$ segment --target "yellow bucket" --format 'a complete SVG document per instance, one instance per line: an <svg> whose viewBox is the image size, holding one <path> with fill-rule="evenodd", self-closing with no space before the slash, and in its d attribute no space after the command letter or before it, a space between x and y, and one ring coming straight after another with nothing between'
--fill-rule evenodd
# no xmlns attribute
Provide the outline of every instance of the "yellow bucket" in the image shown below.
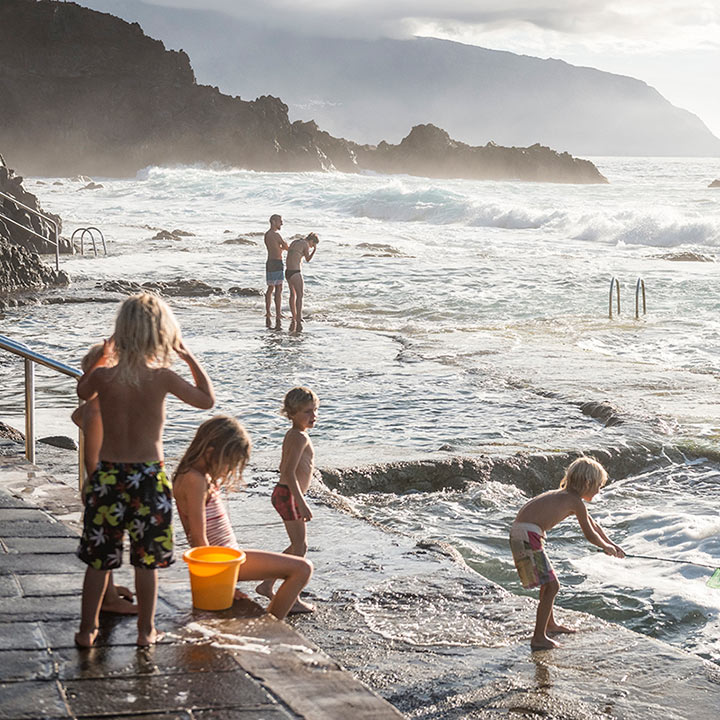
<svg viewBox="0 0 720 720"><path fill-rule="evenodd" d="M201 546L190 549L183 554L183 559L188 565L190 575L193 604L196 608L206 610L223 610L232 606L240 565L245 561L246 557L243 551L221 546Z"/></svg>

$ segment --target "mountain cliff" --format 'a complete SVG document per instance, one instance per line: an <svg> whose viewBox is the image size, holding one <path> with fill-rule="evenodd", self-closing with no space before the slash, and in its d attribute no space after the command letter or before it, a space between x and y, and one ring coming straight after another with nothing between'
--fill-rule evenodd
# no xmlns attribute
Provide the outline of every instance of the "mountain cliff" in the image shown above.
<svg viewBox="0 0 720 720"><path fill-rule="evenodd" d="M163 43L145 35L139 25L71 3L52 0L4 0L0 5L0 142L10 162L30 174L70 174L131 175L144 166L217 162L251 169L292 171L330 169L355 172L364 170L450 177L538 180L560 182L606 182L593 164L543 147L524 148L472 147L452 140L444 131L429 125L417 128L399 145L365 146L329 135L312 122L289 122L287 105L277 98L263 95L252 102L222 94L216 87L198 85L186 53L166 50Z"/></svg>
<svg viewBox="0 0 720 720"><path fill-rule="evenodd" d="M84 4L142 22L143 29L172 47L181 47L190 53L199 80L246 97L269 93L283 97L293 118L312 118L331 133L368 143L401 138L413 124L431 123L446 129L452 136L470 144L530 145L538 143L579 155L631 155L720 156L720 142L695 115L674 106L644 82L634 78L568 64L562 60L531 57L432 38L366 40L316 37L261 26L209 11L195 11L148 4L134 0L80 0Z"/></svg>

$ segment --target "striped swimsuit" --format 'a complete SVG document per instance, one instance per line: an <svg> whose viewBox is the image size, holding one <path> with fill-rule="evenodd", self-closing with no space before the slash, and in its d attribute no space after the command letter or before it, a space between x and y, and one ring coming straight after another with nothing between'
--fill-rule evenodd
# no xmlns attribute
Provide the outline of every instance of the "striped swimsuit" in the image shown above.
<svg viewBox="0 0 720 720"><path fill-rule="evenodd" d="M235 549L239 549L236 537L230 522L228 514L219 489L211 489L210 494L206 502L205 510L206 516L206 535L210 545L230 547Z"/></svg>

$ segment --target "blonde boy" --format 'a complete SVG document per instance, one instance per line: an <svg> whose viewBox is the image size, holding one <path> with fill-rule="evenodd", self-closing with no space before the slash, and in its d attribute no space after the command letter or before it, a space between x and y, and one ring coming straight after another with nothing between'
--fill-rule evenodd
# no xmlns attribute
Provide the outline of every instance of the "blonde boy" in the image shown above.
<svg viewBox="0 0 720 720"><path fill-rule="evenodd" d="M279 481L272 495L272 504L283 520L291 543L283 552L289 554L304 557L307 551L306 525L313 517L304 497L310 485L314 467L314 448L307 431L316 424L319 402L317 395L307 387L295 387L285 395L282 412L292 421L292 426L287 432L283 442ZM267 579L256 588L256 592L272 599L274 595L273 591L274 579ZM315 607L298 599L290 612L312 612Z"/></svg>
<svg viewBox="0 0 720 720"><path fill-rule="evenodd" d="M534 632L531 641L531 648L537 650L557 647L558 643L548 637L548 633L571 633L575 630L556 623L553 613L553 603L559 589L559 584L544 548L546 532L570 515L575 515L587 540L602 549L606 554L621 558L625 556L623 550L609 539L603 530L588 513L585 503L591 501L607 481L607 473L600 463L590 457L579 457L568 467L558 489L546 492L526 503L519 511L510 531L510 546L517 571L524 588L540 587L539 601Z"/></svg>

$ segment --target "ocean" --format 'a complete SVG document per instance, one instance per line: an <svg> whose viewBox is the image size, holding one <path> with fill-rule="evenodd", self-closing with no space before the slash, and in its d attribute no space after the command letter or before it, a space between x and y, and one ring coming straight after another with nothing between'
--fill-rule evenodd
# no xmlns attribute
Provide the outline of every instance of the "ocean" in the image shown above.
<svg viewBox="0 0 720 720"><path fill-rule="evenodd" d="M590 508L607 533L629 553L660 558L615 560L594 552L571 519L550 533L550 551L562 585L556 605L590 612L720 664L720 591L704 585L713 570L669 560L720 566L720 404L717 400L720 347L720 296L716 290L720 252L720 191L706 188L718 173L715 159L592 158L610 184L580 186L327 173L261 173L217 167L146 168L133 179L92 178L104 187L86 191L87 178L25 178L45 209L62 215L65 236L78 227L99 226L108 241L108 255L62 257L61 265L74 279L71 288L48 295L86 301L11 309L0 322L0 332L76 367L89 344L110 335L117 302L97 285L117 278L136 282L196 279L227 291L214 296L170 298L188 345L206 366L216 387L218 411L237 415L252 435L258 468L276 467L286 423L278 413L284 393L297 383L311 386L322 400L314 437L318 466L334 471L337 486L360 516L418 538L450 542L476 572L518 594L522 593L507 546L507 530L516 512L533 492L558 485L565 454L581 451L611 457L611 481ZM228 294L230 287L264 289L264 234L271 213L283 215L285 239L315 231L321 237L317 255L305 268L307 321L301 333L290 332L288 316L279 329L265 327L263 297ZM38 434L74 434L67 416L75 403L73 383L38 369ZM178 456L205 414L170 401L165 439L168 457ZM0 365L11 378L0 390L0 417L22 428L22 377L18 361L3 354ZM438 481L431 470L459 458L484 459L492 473ZM637 279L644 280L648 313L635 317ZM616 277L622 306L608 318L610 282ZM401 484L384 464L409 462ZM191 232L173 239L152 239L160 229Z"/></svg>

